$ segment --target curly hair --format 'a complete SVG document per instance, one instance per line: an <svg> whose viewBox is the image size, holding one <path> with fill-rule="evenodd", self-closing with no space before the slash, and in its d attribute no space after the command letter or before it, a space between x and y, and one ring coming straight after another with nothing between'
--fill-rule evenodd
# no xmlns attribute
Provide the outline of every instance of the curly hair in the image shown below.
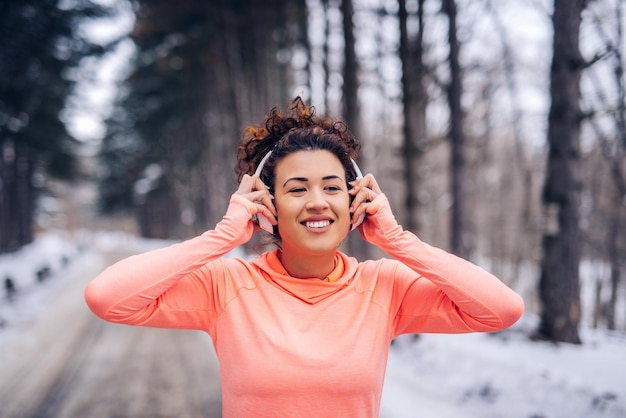
<svg viewBox="0 0 626 418"><path fill-rule="evenodd" d="M351 161L357 157L360 150L360 143L350 132L345 122L326 116L317 116L314 107L306 105L300 97L295 97L288 109L282 110L273 108L265 118L263 124L259 125L246 127L243 132L241 142L237 149L237 164L235 171L239 182L245 173L252 175L263 158L271 150L271 156L267 160L260 175L263 182L269 186L272 193L274 188L274 170L277 163L286 156L296 151L309 150L326 150L332 152L337 157L344 167L347 181L352 181L357 177Z"/></svg>

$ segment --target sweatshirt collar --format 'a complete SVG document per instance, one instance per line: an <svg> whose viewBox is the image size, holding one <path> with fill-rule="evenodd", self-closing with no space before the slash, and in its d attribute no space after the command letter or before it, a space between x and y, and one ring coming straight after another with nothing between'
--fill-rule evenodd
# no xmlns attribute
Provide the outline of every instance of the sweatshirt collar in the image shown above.
<svg viewBox="0 0 626 418"><path fill-rule="evenodd" d="M334 257L334 268L332 272L327 275L323 281L330 282L334 282L338 280L344 272L345 268L344 264L343 259L337 251ZM267 262L274 272L280 273L281 275L286 276L292 277L287 272L279 258L279 250L271 251L272 252L267 253ZM308 279L306 278L302 280L316 280L314 279Z"/></svg>
<svg viewBox="0 0 626 418"><path fill-rule="evenodd" d="M289 276L278 257L278 250L273 250L265 253L251 263L255 265L264 273L263 275L269 282L283 291L307 303L312 304L319 302L336 293L348 285L356 272L356 268L358 263L356 259L348 257L344 254L340 252L336 252L335 257L336 265L333 271L327 276L325 280L302 279Z"/></svg>

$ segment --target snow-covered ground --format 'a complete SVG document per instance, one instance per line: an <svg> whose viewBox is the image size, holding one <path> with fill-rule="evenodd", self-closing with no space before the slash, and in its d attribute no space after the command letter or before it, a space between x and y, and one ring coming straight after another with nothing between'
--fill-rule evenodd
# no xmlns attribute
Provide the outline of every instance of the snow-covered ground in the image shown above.
<svg viewBox="0 0 626 418"><path fill-rule="evenodd" d="M611 418L626 417L626 333L586 329L581 330L583 345L558 344L531 341L527 336L536 325L536 318L528 315L508 331L497 334L437 335L405 336L395 341L391 349L380 417L389 418L445 418L449 417L506 418ZM0 300L0 348L16 340L10 326L27 318L35 319L45 304L46 297L61 286L66 275L62 274L79 254L99 248L140 252L164 244L153 241L146 242L123 234L89 234L68 236L61 232L44 234L33 244L14 254L0 256L0 278L3 284ZM11 277L17 290L11 301L7 299L4 283L6 277ZM50 269L50 276L38 283L36 272L46 267Z"/></svg>
<svg viewBox="0 0 626 418"><path fill-rule="evenodd" d="M384 397L383 412L387 409L394 412L392 416L398 418L420 417L535 418L575 418L626 417L626 334L600 330L582 330L583 346L530 341L527 336L536 324L532 319L524 318L514 328L499 334L439 335L422 335L417 339L407 336L397 341L390 354ZM424 396L429 402L423 403Z"/></svg>

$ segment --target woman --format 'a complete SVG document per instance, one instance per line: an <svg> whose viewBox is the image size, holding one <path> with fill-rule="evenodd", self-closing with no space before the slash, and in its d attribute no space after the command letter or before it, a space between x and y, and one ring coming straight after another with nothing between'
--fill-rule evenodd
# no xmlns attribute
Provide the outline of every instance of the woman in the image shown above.
<svg viewBox="0 0 626 418"><path fill-rule="evenodd" d="M88 285L85 298L93 312L107 321L143 326L202 330L210 333L220 362L224 417L268 416L311 416L378 417L389 345L393 338L404 333L440 333L489 332L501 330L515 323L524 311L522 299L491 274L468 262L420 241L415 235L398 225L386 198L371 173L360 179L354 162L360 145L341 122L318 116L297 97L288 111L273 110L261 126L246 128L238 154L239 187L232 197L224 218L213 229L193 239L165 248L128 258L108 268ZM269 223L278 248L264 253L251 261L222 257L236 247L249 241L259 229L258 221ZM360 262L336 250L355 225L364 239L394 258Z"/></svg>

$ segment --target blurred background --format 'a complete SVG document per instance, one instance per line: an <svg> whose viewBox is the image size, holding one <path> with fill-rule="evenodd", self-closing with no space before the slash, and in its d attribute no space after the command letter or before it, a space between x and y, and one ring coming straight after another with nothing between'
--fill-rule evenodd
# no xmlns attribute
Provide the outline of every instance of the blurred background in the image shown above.
<svg viewBox="0 0 626 418"><path fill-rule="evenodd" d="M528 310L541 318L534 337L580 344L579 326L624 330L626 326L626 139L623 2L619 0L572 1L464 0L150 0L76 0L42 1L1 0L0 13L0 253L13 254L47 231L119 230L142 237L174 240L192 237L214 226L221 217L235 188L235 150L244 126L259 123L272 107L285 107L297 95L318 110L345 119L364 147L359 163L364 171L374 173L391 202L398 221L422 239L483 265L524 296ZM346 244L359 259L380 255L353 235Z"/></svg>

